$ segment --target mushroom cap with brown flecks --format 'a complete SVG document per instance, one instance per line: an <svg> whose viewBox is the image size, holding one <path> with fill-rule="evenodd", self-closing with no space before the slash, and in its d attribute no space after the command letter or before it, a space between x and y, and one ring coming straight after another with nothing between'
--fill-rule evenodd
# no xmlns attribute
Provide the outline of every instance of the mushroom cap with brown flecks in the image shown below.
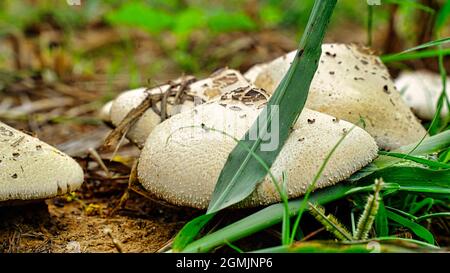
<svg viewBox="0 0 450 273"><path fill-rule="evenodd" d="M256 119L263 108L266 94L263 90L251 88L231 92L212 102L197 106L193 110L179 114L159 124L148 138L142 151L138 167L139 180L146 189L157 197L173 204L203 209L207 208L212 193L220 173L230 153L237 144L233 138L241 139ZM373 138L361 128L354 127L351 123L304 108L292 131L270 170L280 183L283 171L285 172L287 191L290 199L304 194L328 154L344 134L348 134L333 154L315 188L321 188L335 184L347 178L353 173L372 161L377 155L378 148ZM272 181L267 175L248 198L236 205L240 207L252 207L279 202L280 197ZM251 100L252 95L256 100Z"/></svg>
<svg viewBox="0 0 450 273"><path fill-rule="evenodd" d="M70 157L51 146L37 139L0 122L0 202L5 202L31 200L45 199L64 194L78 189L81 185L84 179L84 175L80 166Z"/></svg>
<svg viewBox="0 0 450 273"><path fill-rule="evenodd" d="M357 45L335 44L323 44L319 66L311 84L306 106L313 110L328 114L355 124L362 118L365 122L365 130L373 136L381 148L389 150L418 141L427 134L425 130L408 107L403 101L392 80L387 69L378 56L374 55L369 49ZM295 51L276 59L270 63L264 64L258 76L253 76L255 85L264 89L272 94L288 70L295 56Z"/></svg>
<svg viewBox="0 0 450 273"><path fill-rule="evenodd" d="M221 69L213 74L208 78L190 83L184 93L187 96L180 96L182 101L177 101L176 95L167 97L167 113L169 117L182 112L190 110L196 105L201 104L214 98L228 91L238 88L250 85L238 71L229 69ZM160 97L172 87L169 83L149 90L145 88L141 88L125 92L115 99L112 105L111 112L111 118L112 122L116 127L126 117L127 113L140 104L147 96L147 94ZM147 110L131 128L126 136L139 146L143 145L147 137L155 127L162 120L159 112L161 111L161 99L158 98L155 106Z"/></svg>

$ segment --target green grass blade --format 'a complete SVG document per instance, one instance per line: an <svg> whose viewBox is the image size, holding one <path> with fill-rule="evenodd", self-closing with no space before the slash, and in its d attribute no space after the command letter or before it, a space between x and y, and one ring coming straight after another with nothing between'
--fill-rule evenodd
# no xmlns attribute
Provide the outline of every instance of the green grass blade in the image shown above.
<svg viewBox="0 0 450 273"><path fill-rule="evenodd" d="M174 252L178 252L183 250L189 243L191 243L204 227L216 214L206 214L198 217L192 220L182 228L175 238L173 244L172 248Z"/></svg>
<svg viewBox="0 0 450 273"><path fill-rule="evenodd" d="M377 213L375 221L375 229L378 237L384 237L389 235L389 229L387 215L386 210L383 199L381 199L379 205L378 213Z"/></svg>
<svg viewBox="0 0 450 273"><path fill-rule="evenodd" d="M438 59L440 75L442 80L443 88L438 100L436 107L436 111L432 121L428 129L430 135L434 135L439 132L441 128L445 128L448 122L448 119L442 119L440 114L443 108L445 102L449 108L450 104L446 93L446 85L447 73L444 64L443 54L440 54Z"/></svg>
<svg viewBox="0 0 450 273"><path fill-rule="evenodd" d="M400 185L402 191L430 193L450 196L450 170L432 170L420 167L400 166L394 166L377 171L363 179L366 181L373 181L374 179L382 177L386 183L395 183Z"/></svg>
<svg viewBox="0 0 450 273"><path fill-rule="evenodd" d="M450 1L447 0L443 7L442 7L438 13L435 25L435 31L438 32L446 25L446 23L450 17Z"/></svg>
<svg viewBox="0 0 450 273"><path fill-rule="evenodd" d="M417 155L417 156L430 154L439 152L449 148L450 146L450 130L448 130L427 138L425 138L422 142L414 143L409 145L403 146L391 152L394 153L407 153L410 155ZM352 175L348 180L354 182L364 178L384 168L389 167L397 163L403 161L400 159L383 155L381 155L377 158L370 164Z"/></svg>
<svg viewBox="0 0 450 273"><path fill-rule="evenodd" d="M384 63L395 62L414 60L428 58L438 57L441 53L445 56L450 55L450 47L449 49L435 50L425 50L417 52L410 52L402 54L399 55L398 53L394 54L390 54L382 56L381 59Z"/></svg>
<svg viewBox="0 0 450 273"><path fill-rule="evenodd" d="M432 233L422 226L410 220L391 211L387 211L387 217L392 220L403 226L408 228L415 234L422 239L431 244L434 244L434 237Z"/></svg>
<svg viewBox="0 0 450 273"><path fill-rule="evenodd" d="M315 4L308 23L305 33L302 37L297 54L290 68L266 106L267 111L263 111L253 125L251 131L257 131L259 120L264 120L260 132L267 133L265 129L269 128L273 117L272 106L279 106L279 121L273 121L279 123L279 146L273 151L260 151L262 139L266 139L266 135L260 135L257 140L249 140L249 131L241 141L247 145L251 150L262 158L270 168L289 134L291 126L295 122L304 106L312 79L317 68L321 52L321 46L325 32L334 9L337 0L317 0ZM208 213L216 212L242 200L252 193L256 185L267 173L247 150L238 145L230 154L218 180L208 208Z"/></svg>
<svg viewBox="0 0 450 273"><path fill-rule="evenodd" d="M446 37L446 38L439 39L422 44L403 51L397 54L402 54L419 50L430 47L440 46L450 42L450 37Z"/></svg>
<svg viewBox="0 0 450 273"><path fill-rule="evenodd" d="M446 149L446 148L450 147L450 130L449 130L425 139L410 155L422 155L434 153L439 152ZM407 153L413 149L417 144L416 143L405 146L402 147L393 151L394 152Z"/></svg>
<svg viewBox="0 0 450 273"><path fill-rule="evenodd" d="M448 130L435 135L424 139L417 147L418 143L414 143L409 145L403 146L391 152L392 153L403 153L408 154L412 156L417 156L430 154L442 151L450 147L450 130ZM375 171L375 170L390 166L395 163L396 163L402 160L384 155L382 155L373 161L370 166L361 171ZM358 177L358 173L354 175ZM409 152L413 150L412 154Z"/></svg>
<svg viewBox="0 0 450 273"><path fill-rule="evenodd" d="M372 46L373 34L373 5L369 5L368 3L367 7L368 11L367 22L367 46L371 47Z"/></svg>
<svg viewBox="0 0 450 273"><path fill-rule="evenodd" d="M421 10L432 14L435 13L435 10L430 7L423 4L417 2L413 0L382 0L386 3L390 4L394 4L406 6L419 10Z"/></svg>
<svg viewBox="0 0 450 273"><path fill-rule="evenodd" d="M380 151L379 154L402 159L407 160L409 160L430 167L435 168L450 169L450 164L446 164L441 162L429 160L424 158L409 155L401 153L389 152Z"/></svg>
<svg viewBox="0 0 450 273"><path fill-rule="evenodd" d="M450 218L450 212L443 212L439 213L436 213L423 215L419 217L417 217L415 221L418 222L431 218L439 217L443 217Z"/></svg>
<svg viewBox="0 0 450 273"><path fill-rule="evenodd" d="M450 162L450 149L447 149L446 151L442 153L439 157L439 161L443 163L447 163Z"/></svg>

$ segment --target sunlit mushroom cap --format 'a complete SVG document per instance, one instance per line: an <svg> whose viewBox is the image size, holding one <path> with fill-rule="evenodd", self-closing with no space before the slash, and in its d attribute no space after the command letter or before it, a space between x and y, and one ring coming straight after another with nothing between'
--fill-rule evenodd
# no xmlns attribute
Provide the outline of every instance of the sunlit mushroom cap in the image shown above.
<svg viewBox="0 0 450 273"><path fill-rule="evenodd" d="M98 117L103 121L107 123L111 122L111 109L113 102L114 101L110 101L106 103L105 103L99 111L98 113Z"/></svg>
<svg viewBox="0 0 450 273"><path fill-rule="evenodd" d="M73 159L49 145L37 139L0 122L0 203L7 202L42 199L49 198L70 192L79 188L83 181L84 177L82 169Z"/></svg>
<svg viewBox="0 0 450 273"><path fill-rule="evenodd" d="M249 94L248 90L239 94L231 92L231 96L223 96L220 100L201 105L190 111L179 114L159 124L148 138L142 151L138 167L138 175L141 183L148 191L160 198L176 205L193 207L203 209L207 207L216 182L229 154L237 143L232 137L240 139L251 126L264 106L264 91L255 89L249 92L258 93L254 102L246 101L241 94ZM312 110L304 109L273 165L271 171L280 183L283 171L286 175L289 197L294 198L304 194L327 155L342 136L349 133L333 155L317 184L316 189L332 185L347 178L353 173L369 163L377 154L378 148L373 138L361 128L357 127L350 131L352 124ZM279 202L280 197L268 175L257 187L253 194L238 205L240 207L251 207ZM275 133L269 142L277 138Z"/></svg>
<svg viewBox="0 0 450 273"><path fill-rule="evenodd" d="M443 85L441 76L438 74L423 70L422 71L408 72L402 72L398 78L395 81L396 86L405 102L419 118L427 120L432 120L436 111L439 98L443 90ZM450 77L447 77L446 84L446 91L447 97L450 97ZM446 103L444 102L443 107L443 111L441 111L441 116L444 117L448 115L448 108Z"/></svg>
<svg viewBox="0 0 450 273"><path fill-rule="evenodd" d="M391 149L418 141L427 133L397 92L387 69L378 57L374 55L366 48L357 45L335 44L323 44L322 53L318 69L312 82L306 106L311 109L334 116L353 123L358 122L362 116L366 123L366 129L375 139L380 147L386 149ZM273 92L287 71L295 56L295 52L291 52L265 65L254 81L255 85L268 91Z"/></svg>
<svg viewBox="0 0 450 273"><path fill-rule="evenodd" d="M181 101L176 101L176 96L169 96L167 100L166 112L169 117L181 112L192 109L196 105L201 104L214 98L217 96L234 89L250 85L241 74L237 71L229 69L223 69L216 72L206 79L195 82L189 85L186 91L181 97ZM138 106L146 97L148 93L153 96L157 95L161 96L170 89L170 84L165 85L148 90L145 88L140 88L122 93L118 98L114 100L111 110L111 119L113 124L117 126L125 117L129 111ZM141 117L132 127L126 136L141 147L144 144L147 137L157 124L161 123L161 99L157 99L155 106L147 110Z"/></svg>

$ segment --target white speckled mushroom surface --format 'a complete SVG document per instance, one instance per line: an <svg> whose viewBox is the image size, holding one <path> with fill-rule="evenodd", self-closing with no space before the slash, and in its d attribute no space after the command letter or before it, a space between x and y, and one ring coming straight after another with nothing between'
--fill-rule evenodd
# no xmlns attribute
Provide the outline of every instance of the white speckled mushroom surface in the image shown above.
<svg viewBox="0 0 450 273"><path fill-rule="evenodd" d="M310 109L325 113L356 124L362 116L366 122L366 129L375 139L380 147L386 149L392 149L418 141L424 136L426 132L409 108L404 102L397 91L387 69L378 57L374 55L366 48L357 45L335 44L323 44L322 49L322 54L317 72L313 79L306 105ZM269 92L273 92L287 71L297 52L292 52L264 65L257 77L253 76L255 85Z"/></svg>
<svg viewBox="0 0 450 273"><path fill-rule="evenodd" d="M111 109L113 102L114 101L110 101L106 103L105 103L99 111L98 114L98 116L102 121L107 122L111 122Z"/></svg>
<svg viewBox="0 0 450 273"><path fill-rule="evenodd" d="M73 159L49 145L37 139L15 129L0 122L0 202L5 201L45 199L66 193L78 189L81 185L84 179L83 172L81 168Z"/></svg>
<svg viewBox="0 0 450 273"><path fill-rule="evenodd" d="M443 89L442 79L440 75L429 71L421 70L422 71L406 72L402 72L395 81L396 86L405 102L413 111L418 117L427 120L432 120L436 111L439 97ZM440 116L444 117L448 115L449 111L446 103L445 102ZM447 77L446 84L446 93L449 98L450 96L450 77Z"/></svg>
<svg viewBox="0 0 450 273"><path fill-rule="evenodd" d="M217 131L202 129L201 125L222 131L238 139L242 137L256 119L262 108L252 105L245 105L239 101L224 101L221 100L197 106L194 110L176 115L157 126L148 139L142 151L138 167L138 174L140 181L145 188L156 196L173 204L203 209L207 207L216 182L229 154L237 143L233 139ZM325 114L310 110L305 108L300 116L284 146L272 166L271 171L279 181L284 170L286 172L288 193L290 198L298 197L304 193L327 155L338 141L353 125ZM345 139L337 149L315 187L320 188L332 185L347 178L353 173L372 161L377 155L378 148L373 138L361 128L356 127ZM253 194L237 206L241 207L251 207L279 202L280 198L271 180L267 176L257 187Z"/></svg>
<svg viewBox="0 0 450 273"><path fill-rule="evenodd" d="M168 97L167 113L171 116L192 109L196 105L212 99L224 93L239 88L246 87L250 84L245 79L238 71L229 69L223 69L214 73L208 78L190 84L186 93L192 97L194 97L194 101L190 100L185 100L181 105L174 105L174 97ZM128 112L139 105L147 96L146 91L150 94L162 94L168 91L170 85L166 84L147 91L145 87L125 92L118 96L114 101L111 108L111 117L112 123L116 126L124 119ZM161 116L151 108L147 110L131 128L126 136L139 146L143 145L148 136L157 124L161 122ZM161 103L157 102L156 108L161 110Z"/></svg>

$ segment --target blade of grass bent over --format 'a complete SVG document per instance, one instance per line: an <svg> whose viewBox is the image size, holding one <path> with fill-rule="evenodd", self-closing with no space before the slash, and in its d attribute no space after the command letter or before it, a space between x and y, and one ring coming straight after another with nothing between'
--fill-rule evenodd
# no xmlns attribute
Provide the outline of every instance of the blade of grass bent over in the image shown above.
<svg viewBox="0 0 450 273"><path fill-rule="evenodd" d="M305 32L301 40L297 54L290 68L266 106L266 111L262 111L250 130L245 135L241 141L249 147L251 151L261 157L266 164L270 167L275 160L290 132L291 127L297 119L304 106L312 79L317 69L321 51L321 46L325 32L337 1L338 0L316 0ZM237 145L230 154L218 180L209 205L207 213L213 213L236 203L244 199L252 193L256 185L267 173L247 150L243 149L241 145ZM274 122L279 122L279 145L274 151L261 151L262 140L269 137L267 128L271 128L272 119L274 115L272 111L272 106L279 106L279 121L275 120ZM249 140L250 132L255 132L258 128L258 124L262 127L256 140Z"/></svg>

